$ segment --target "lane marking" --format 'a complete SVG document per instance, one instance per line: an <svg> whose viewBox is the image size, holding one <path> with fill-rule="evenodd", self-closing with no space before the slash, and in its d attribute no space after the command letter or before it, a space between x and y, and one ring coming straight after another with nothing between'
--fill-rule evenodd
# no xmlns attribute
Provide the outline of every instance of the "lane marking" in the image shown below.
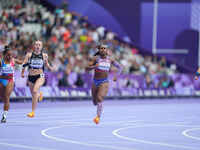
<svg viewBox="0 0 200 150"><path fill-rule="evenodd" d="M51 135L47 134L48 131L62 128L67 127L67 125L62 125L64 126L58 126L47 128L43 130L41 130L41 134L47 138L51 139L52 140L61 142L70 143L78 145L88 146L91 147L95 147L104 148L118 150L136 150L138 149L128 148L116 146L106 145L99 144L89 143L74 140L68 139L64 138L66 139L56 137ZM77 125L70 125L71 127L78 126L82 126L89 125L91 124L82 124L78 123ZM107 122L109 123L105 123L107 124L111 124L111 122ZM137 123L137 121L134 122ZM94 125L95 124L91 125L94 126Z"/></svg>
<svg viewBox="0 0 200 150"><path fill-rule="evenodd" d="M186 149L195 150L199 150L199 147L198 149L193 147L180 145L171 144L159 142L155 142L151 141L138 139L136 138L132 138L125 136L120 135L119 132L124 130L136 128L150 127L159 126L172 126L185 127L188 125L184 126L186 125L169 124L151 124L147 125L137 126L132 126L120 128L116 129L112 131L112 134L121 139L130 141L135 142L143 143L145 144L158 145L168 147L179 148Z"/></svg>
<svg viewBox="0 0 200 150"><path fill-rule="evenodd" d="M192 139L199 140L200 140L200 137L198 137L192 136L188 134L189 132L194 131L200 130L200 128L191 128L193 129L188 129L183 131L182 134L187 137Z"/></svg>

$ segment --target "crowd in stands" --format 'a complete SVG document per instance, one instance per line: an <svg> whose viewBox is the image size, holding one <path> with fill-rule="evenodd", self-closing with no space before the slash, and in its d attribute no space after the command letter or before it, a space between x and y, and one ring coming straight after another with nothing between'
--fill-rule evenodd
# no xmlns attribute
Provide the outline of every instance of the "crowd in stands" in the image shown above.
<svg viewBox="0 0 200 150"><path fill-rule="evenodd" d="M7 44L11 46L15 55L21 59L23 59L26 53L32 50L32 45L34 41L38 39L43 41L44 45L44 51L48 53L50 63L55 67L55 71L64 72L65 76L60 79L59 86L67 86L68 84L66 77L70 74L76 74L78 81L77 79L76 86L83 85L83 82L78 74L85 73L85 67L87 64L87 60L97 52L96 46L100 43L106 43L110 50L112 58L113 57L121 63L124 67L123 73L128 74L135 74L139 75L143 74L145 78L147 87L151 86L152 81L151 76L154 74L163 74L171 75L178 71L175 64L168 65L165 57L159 58L155 56L146 55L146 56L140 54L140 49L137 48L125 42L116 40L120 38L114 33L106 29L102 26L95 26L90 24L87 17L74 12L70 12L68 9L68 3L64 3L61 7L57 7L53 12L39 3L39 0L34 1L28 0L11 0L7 3L1 0L0 3L4 3L0 5L0 48ZM162 82L157 85L162 86ZM166 79L165 75L162 80Z"/></svg>

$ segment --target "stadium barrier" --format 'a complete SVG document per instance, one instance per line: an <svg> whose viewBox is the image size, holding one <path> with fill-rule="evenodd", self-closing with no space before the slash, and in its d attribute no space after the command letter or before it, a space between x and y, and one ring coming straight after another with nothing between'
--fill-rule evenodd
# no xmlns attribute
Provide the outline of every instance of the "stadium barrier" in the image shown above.
<svg viewBox="0 0 200 150"><path fill-rule="evenodd" d="M151 80L150 84L147 84L146 79L144 75L123 75L119 76L117 82L112 81L112 73L109 77L110 81L110 86L108 94L107 99L133 99L142 98L140 99L147 98L166 98L189 97L199 97L200 93L200 81L194 80L192 75L177 74L170 76L162 75L158 74L150 76ZM75 73L71 73L69 76L65 76L62 72L53 73L49 72L46 75L46 84L40 89L43 93L44 99L49 100L80 100L91 99L91 91L90 91L92 83L92 74L81 74L80 76L83 83L81 87L74 86L77 80L79 75ZM27 85L27 80L25 77L24 79L20 77L20 72L16 72L15 75L16 80L15 82L15 86L14 90L11 95L11 100L15 101L22 100L31 100L31 94L29 89ZM66 87L59 87L59 82L65 77L69 85Z"/></svg>

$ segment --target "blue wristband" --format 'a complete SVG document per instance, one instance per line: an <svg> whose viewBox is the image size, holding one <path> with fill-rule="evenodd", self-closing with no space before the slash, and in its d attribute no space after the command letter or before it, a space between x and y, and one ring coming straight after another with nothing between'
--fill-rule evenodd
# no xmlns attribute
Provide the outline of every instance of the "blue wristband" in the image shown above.
<svg viewBox="0 0 200 150"><path fill-rule="evenodd" d="M22 67L24 68L30 65L28 64L30 63L25 63L27 64L23 64Z"/></svg>

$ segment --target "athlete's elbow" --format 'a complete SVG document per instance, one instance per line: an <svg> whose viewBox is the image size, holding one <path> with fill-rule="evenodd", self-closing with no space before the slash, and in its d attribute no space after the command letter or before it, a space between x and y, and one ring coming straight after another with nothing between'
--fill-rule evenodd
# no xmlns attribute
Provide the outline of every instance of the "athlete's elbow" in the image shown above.
<svg viewBox="0 0 200 150"><path fill-rule="evenodd" d="M85 68L85 71L89 72L91 70L89 68Z"/></svg>
<svg viewBox="0 0 200 150"><path fill-rule="evenodd" d="M92 70L90 67L86 67L85 70L88 72Z"/></svg>

